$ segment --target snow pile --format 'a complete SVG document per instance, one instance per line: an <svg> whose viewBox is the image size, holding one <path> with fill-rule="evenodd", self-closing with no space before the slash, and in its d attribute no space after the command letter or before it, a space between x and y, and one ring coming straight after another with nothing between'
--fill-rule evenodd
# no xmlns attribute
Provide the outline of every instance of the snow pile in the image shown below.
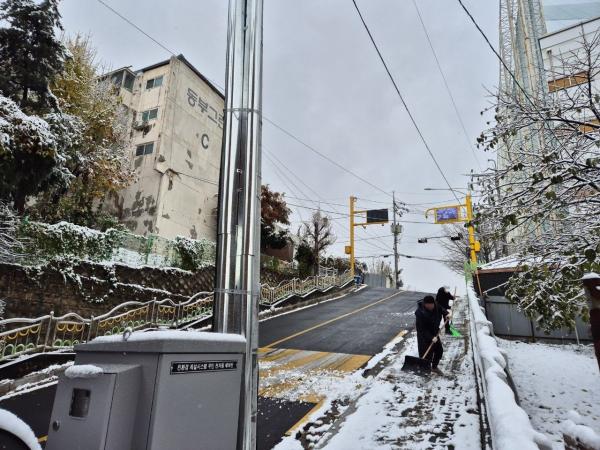
<svg viewBox="0 0 600 450"><path fill-rule="evenodd" d="M41 446L39 444L35 435L29 426L15 415L7 410L0 409L0 429L8 431L25 443L31 450L41 450Z"/></svg>
<svg viewBox="0 0 600 450"><path fill-rule="evenodd" d="M596 433L591 427L587 426L583 417L575 411L570 411L568 414L568 419L562 423L562 430L565 435L570 437L580 443L591 449L600 450L600 434Z"/></svg>
<svg viewBox="0 0 600 450"><path fill-rule="evenodd" d="M73 365L66 369L65 376L72 379L79 378L95 378L104 373L103 369L97 366L86 364L82 365Z"/></svg>
<svg viewBox="0 0 600 450"><path fill-rule="evenodd" d="M527 414L516 402L514 394L508 382L508 377L505 370L507 363L506 355L500 350L494 337L492 337L491 324L486 318L477 302L475 293L470 285L467 293L471 312L471 322L474 345L479 364L485 375L485 395L494 448L501 450L527 449L536 450L540 448L551 448L551 441L544 435L534 429Z"/></svg>

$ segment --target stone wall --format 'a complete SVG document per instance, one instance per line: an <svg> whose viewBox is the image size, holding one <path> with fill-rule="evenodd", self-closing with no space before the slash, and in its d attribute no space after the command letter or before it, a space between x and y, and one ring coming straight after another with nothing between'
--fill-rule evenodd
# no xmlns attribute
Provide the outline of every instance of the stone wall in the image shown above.
<svg viewBox="0 0 600 450"><path fill-rule="evenodd" d="M0 264L0 298L6 301L4 318L23 317L38 317L54 311L55 315L60 315L70 312L76 312L84 317L97 316L126 301L148 301L154 298L161 299L168 297L175 301L185 300L197 292L213 290L215 273L213 267L207 267L194 273L177 269L145 268L133 268L119 264L105 265L83 262L73 266L55 264L39 268L8 264Z"/></svg>

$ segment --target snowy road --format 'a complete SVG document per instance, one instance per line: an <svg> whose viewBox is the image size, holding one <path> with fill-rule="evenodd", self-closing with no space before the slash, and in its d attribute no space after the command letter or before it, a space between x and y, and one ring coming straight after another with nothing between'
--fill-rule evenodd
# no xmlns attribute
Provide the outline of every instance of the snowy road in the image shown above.
<svg viewBox="0 0 600 450"><path fill-rule="evenodd" d="M261 365L261 395L258 430L259 434L259 450L271 449L288 430L298 426L298 422L324 398L324 394L334 392L340 380L349 375L380 351L390 340L411 330L414 325L414 311L417 300L423 297L424 293L404 292L378 288L367 288L339 299L326 302L260 322ZM17 397L0 401L0 407L15 411L21 418L31 425L38 437L43 438L48 428L55 386L51 385Z"/></svg>

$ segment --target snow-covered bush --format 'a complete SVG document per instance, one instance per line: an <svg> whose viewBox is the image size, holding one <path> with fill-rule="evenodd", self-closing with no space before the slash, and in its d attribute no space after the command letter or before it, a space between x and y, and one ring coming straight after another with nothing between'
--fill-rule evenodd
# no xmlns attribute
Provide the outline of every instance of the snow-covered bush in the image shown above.
<svg viewBox="0 0 600 450"><path fill-rule="evenodd" d="M214 263L216 246L214 242L204 239L196 240L181 236L177 236L174 241L173 245L181 261L180 268L193 271L197 270L211 263Z"/></svg>
<svg viewBox="0 0 600 450"><path fill-rule="evenodd" d="M27 239L26 246L27 253L35 259L48 261L53 259L76 258L84 260L99 261L110 260L114 251L121 244L123 237L123 232L115 229L110 229L105 232L101 232L66 222L60 222L53 225L36 222L23 222L20 228L20 234Z"/></svg>

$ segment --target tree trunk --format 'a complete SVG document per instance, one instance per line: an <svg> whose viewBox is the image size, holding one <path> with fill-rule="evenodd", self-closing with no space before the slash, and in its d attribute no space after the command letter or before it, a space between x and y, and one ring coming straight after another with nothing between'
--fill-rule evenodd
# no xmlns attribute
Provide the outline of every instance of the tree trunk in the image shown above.
<svg viewBox="0 0 600 450"><path fill-rule="evenodd" d="M20 192L16 192L18 193L14 193L14 201L13 203L14 209L18 212L19 216L23 214L25 210L25 206L26 196Z"/></svg>

